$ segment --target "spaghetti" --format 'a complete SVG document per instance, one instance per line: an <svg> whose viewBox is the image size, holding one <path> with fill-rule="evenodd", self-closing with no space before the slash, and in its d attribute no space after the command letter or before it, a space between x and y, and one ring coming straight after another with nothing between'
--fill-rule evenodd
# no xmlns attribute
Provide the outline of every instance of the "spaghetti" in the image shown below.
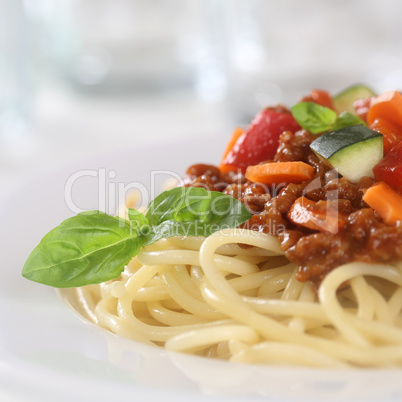
<svg viewBox="0 0 402 402"><path fill-rule="evenodd" d="M296 266L285 259L278 241L274 236L243 229L216 232L206 239L175 238L163 240L143 251L128 265L119 279L105 283L76 289L77 298L93 322L121 336L164 347L170 350L223 359L238 362L284 364L323 367L384 367L397 366L402 363L402 264L384 266L364 263L350 263L333 270L322 283L317 294L310 282L296 281ZM241 248L239 244L253 246L253 248Z"/></svg>
<svg viewBox="0 0 402 402"><path fill-rule="evenodd" d="M260 363L339 368L350 367L402 367L402 114L393 112L402 108L402 95L395 91L375 97L367 88L355 87L335 99L323 91L315 91L290 111L282 107L263 109L246 131L236 129L219 167L200 164L189 167L182 186L165 192L152 201L145 215L129 208L125 221L96 211L81 214L64 222L46 236L32 253L23 269L23 274L29 279L57 287L79 287L74 290L77 302L86 317L96 324L124 337L175 351L245 363ZM366 99L359 99L354 115L341 109L352 110L360 92L372 94Z"/></svg>

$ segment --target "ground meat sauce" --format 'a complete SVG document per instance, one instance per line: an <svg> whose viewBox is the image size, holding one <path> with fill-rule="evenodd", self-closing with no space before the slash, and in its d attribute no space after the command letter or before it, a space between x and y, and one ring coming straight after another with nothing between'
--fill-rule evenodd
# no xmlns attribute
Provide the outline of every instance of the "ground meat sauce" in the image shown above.
<svg viewBox="0 0 402 402"><path fill-rule="evenodd" d="M315 174L312 180L297 184L290 184L280 187L269 187L248 181L241 173L222 173L216 166L201 164L193 165L187 170L183 185L190 186L203 187L209 190L219 191L232 196L244 203L253 215L242 227L274 235L278 238L287 258L298 265L297 279L301 281L310 280L318 286L327 273L339 265L354 261L362 261L372 263L390 263L402 259L402 227L387 225L362 199L363 191L374 183L372 178L364 177L357 183L353 183L344 178L337 176L326 163L322 161L310 150L309 145L315 138L308 131L300 130L294 134L290 132L284 132L280 137L278 149L273 162L302 161L314 166ZM286 216L294 201L302 196L316 202L319 207L328 208L328 203L336 202L339 215L345 219L345 225L335 234L324 231L313 231L293 224Z"/></svg>

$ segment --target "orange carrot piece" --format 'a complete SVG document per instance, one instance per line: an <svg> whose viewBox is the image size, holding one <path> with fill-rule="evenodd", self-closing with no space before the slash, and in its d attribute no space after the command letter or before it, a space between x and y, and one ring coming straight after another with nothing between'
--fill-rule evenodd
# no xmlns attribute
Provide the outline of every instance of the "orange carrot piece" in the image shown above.
<svg viewBox="0 0 402 402"><path fill-rule="evenodd" d="M303 162L297 161L292 161L290 162L278 162L266 163L247 167L245 175L246 178L251 181L268 185L284 183L300 183L313 177L315 171L313 167Z"/></svg>
<svg viewBox="0 0 402 402"><path fill-rule="evenodd" d="M298 226L302 226L309 229L319 231L326 231L335 234L346 224L347 218L344 214L340 213L336 207L336 204L332 204L326 201L318 203L310 200L305 197L299 197L293 204L287 215L288 219Z"/></svg>
<svg viewBox="0 0 402 402"><path fill-rule="evenodd" d="M368 188L363 196L363 200L381 216L385 223L395 225L398 221L402 221L402 196L399 194L384 182L380 182Z"/></svg>
<svg viewBox="0 0 402 402"><path fill-rule="evenodd" d="M236 170L236 167L230 165L226 165L222 163L239 138L244 132L243 128L238 127L236 128L235 128L222 156L221 161L220 168L221 172L226 173L233 170Z"/></svg>
<svg viewBox="0 0 402 402"><path fill-rule="evenodd" d="M397 91L388 91L374 98L368 111L367 116L367 122L369 126L378 118L381 117L394 123L402 127L402 95Z"/></svg>

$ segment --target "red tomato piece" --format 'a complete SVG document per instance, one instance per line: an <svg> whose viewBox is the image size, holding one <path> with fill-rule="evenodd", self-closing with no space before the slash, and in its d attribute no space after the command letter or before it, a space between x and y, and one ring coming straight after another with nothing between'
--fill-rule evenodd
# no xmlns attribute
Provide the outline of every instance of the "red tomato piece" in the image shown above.
<svg viewBox="0 0 402 402"><path fill-rule="evenodd" d="M301 102L313 102L325 107L329 108L334 109L333 102L331 95L326 91L317 89L313 89L309 95L302 98Z"/></svg>
<svg viewBox="0 0 402 402"><path fill-rule="evenodd" d="M380 133L383 135L384 151L384 155L387 155L392 148L402 140L402 127L395 124L390 121L385 119L379 116L370 126L370 130L371 129Z"/></svg>
<svg viewBox="0 0 402 402"><path fill-rule="evenodd" d="M392 149L373 169L374 174L376 181L382 181L395 189L400 192L402 192L402 141L395 145Z"/></svg>
<svg viewBox="0 0 402 402"><path fill-rule="evenodd" d="M285 131L297 132L301 128L293 117L288 111L277 108L266 108L259 113L254 119L251 124L241 136L237 140L230 151L226 155L223 159L221 166L231 167L234 169L241 169L244 173L248 166L257 164L261 162L274 159L279 143L279 137Z"/></svg>

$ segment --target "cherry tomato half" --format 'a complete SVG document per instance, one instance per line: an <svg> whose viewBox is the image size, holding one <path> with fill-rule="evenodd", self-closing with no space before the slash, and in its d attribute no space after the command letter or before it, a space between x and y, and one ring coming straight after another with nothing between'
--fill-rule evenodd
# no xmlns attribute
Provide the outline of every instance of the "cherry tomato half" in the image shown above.
<svg viewBox="0 0 402 402"><path fill-rule="evenodd" d="M261 111L254 119L251 124L237 140L224 157L221 164L227 170L234 169L232 170L240 169L244 172L248 166L257 164L263 161L274 159L279 143L279 137L285 131L295 132L301 128L291 114L286 109L278 107L279 108L267 108Z"/></svg>

